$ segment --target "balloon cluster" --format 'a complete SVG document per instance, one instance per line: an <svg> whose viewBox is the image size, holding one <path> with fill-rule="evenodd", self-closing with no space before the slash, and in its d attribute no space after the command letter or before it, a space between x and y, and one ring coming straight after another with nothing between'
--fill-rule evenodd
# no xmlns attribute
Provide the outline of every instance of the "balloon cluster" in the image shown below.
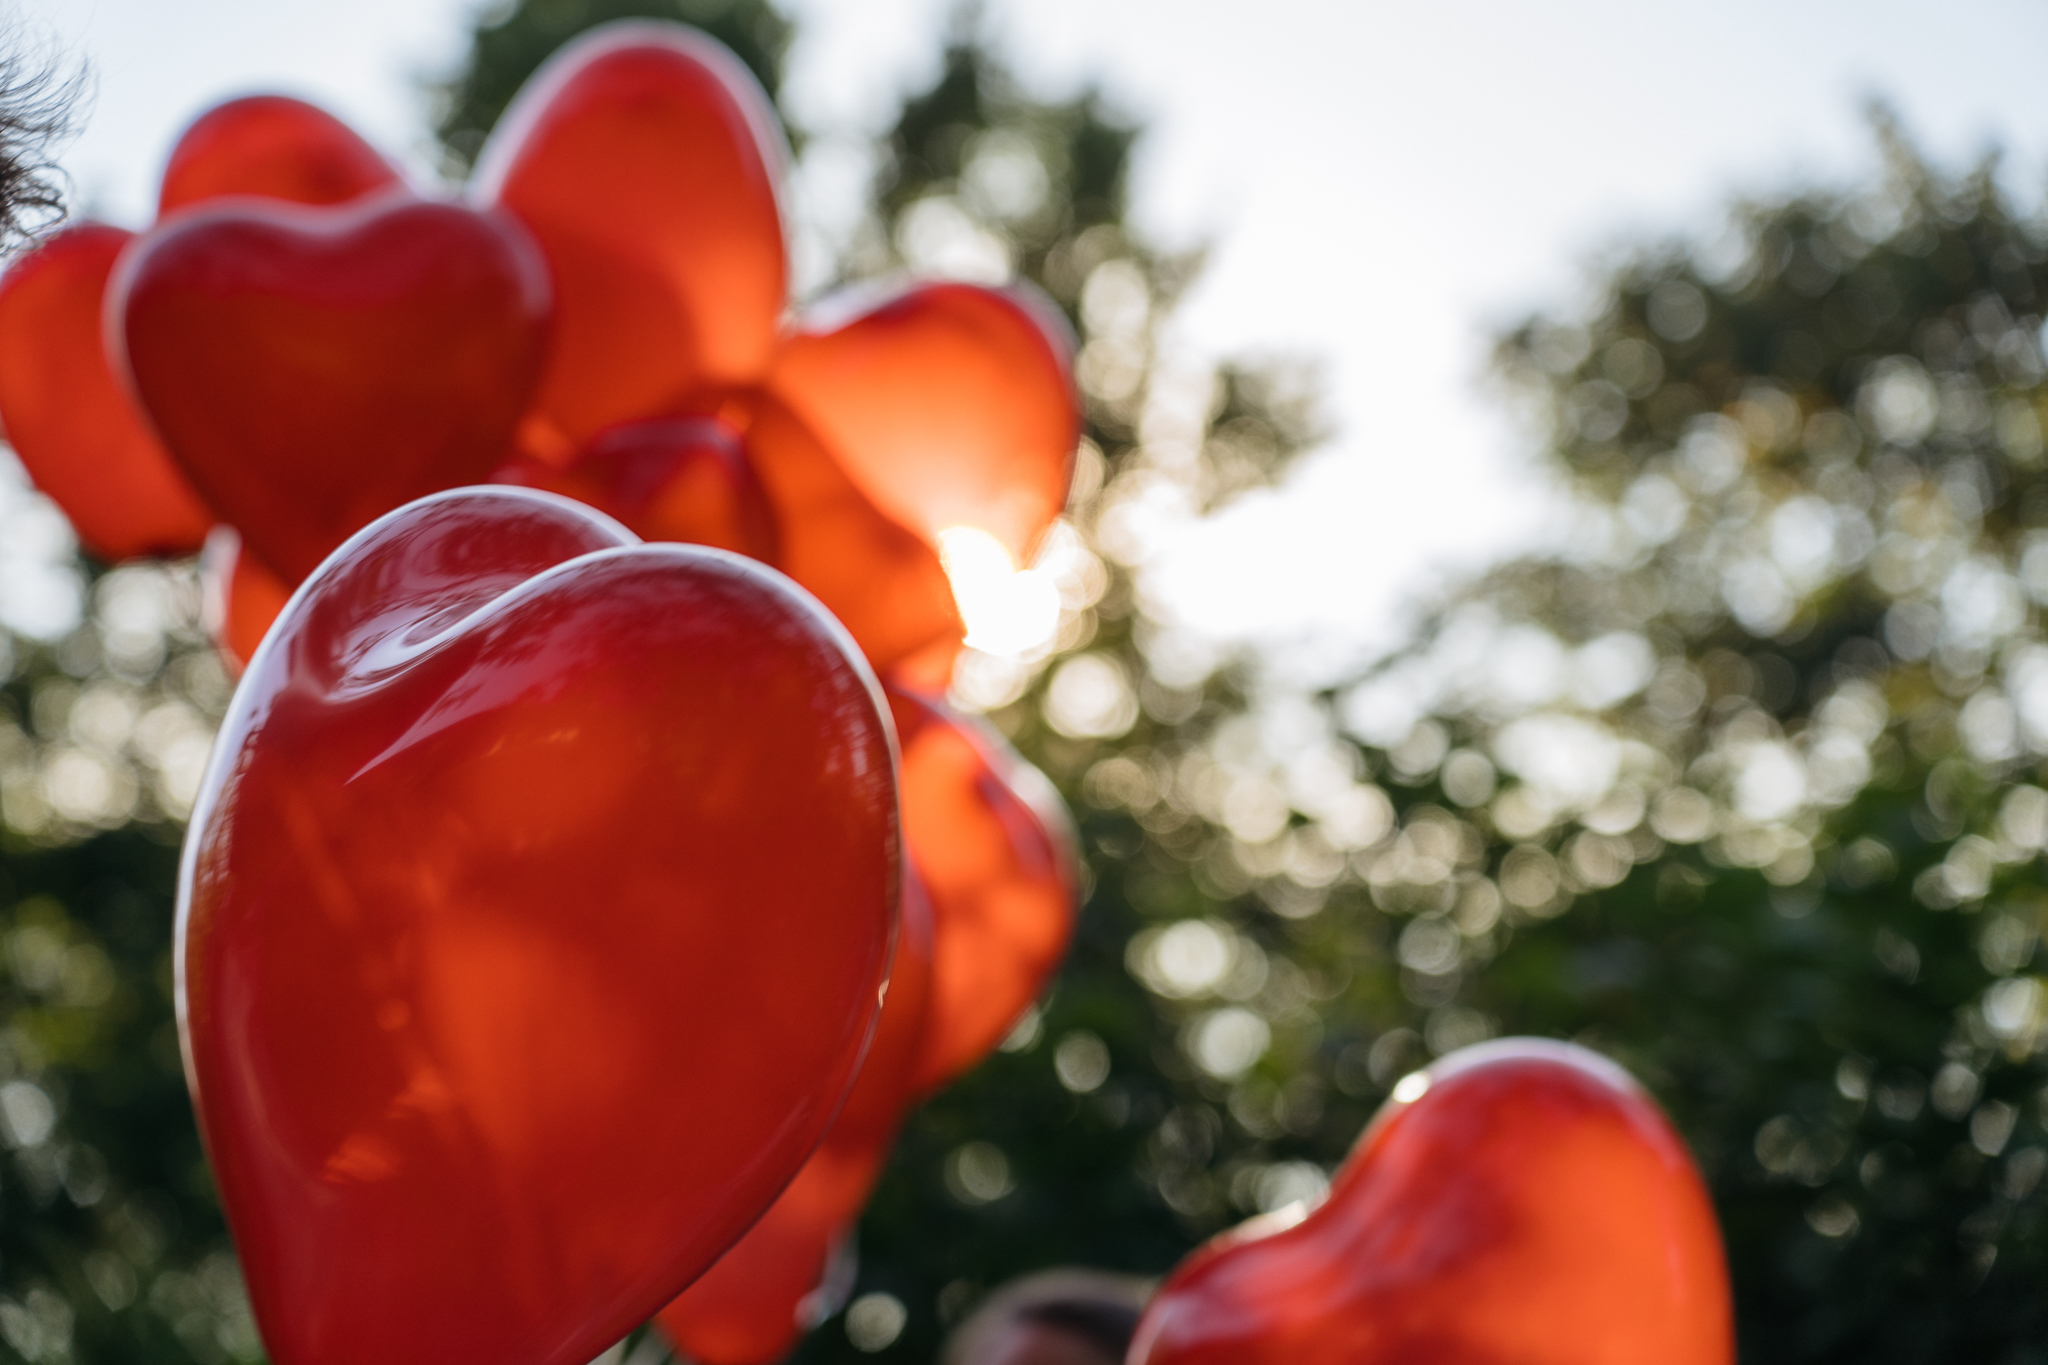
<svg viewBox="0 0 2048 1365"><path fill-rule="evenodd" d="M1025 563L1064 505L1078 433L1065 325L1030 293L945 283L838 297L792 317L777 186L784 152L768 100L731 54L689 29L633 22L597 30L556 54L510 106L462 199L424 197L344 124L294 99L242 98L200 117L172 151L152 228L68 227L17 260L0 281L0 416L24 465L102 558L204 553L216 639L243 672L191 819L180 885L177 986L188 1079L266 1345L283 1365L373 1358L577 1365L650 1318L702 1365L766 1365L830 1304L830 1270L910 1107L987 1054L1044 986L1070 935L1077 869L1067 817L1041 776L939 698L964 635L940 551L956 535ZM1294 1227L1243 1230L1189 1259L1142 1324L1134 1361L1727 1358L1727 1298L1714 1223L1682 1145L1629 1081L1576 1053L1523 1050L1446 1060L1375 1123L1325 1206ZM1632 1327L1619 1354L1589 1349L1586 1325L1616 1295Z"/></svg>

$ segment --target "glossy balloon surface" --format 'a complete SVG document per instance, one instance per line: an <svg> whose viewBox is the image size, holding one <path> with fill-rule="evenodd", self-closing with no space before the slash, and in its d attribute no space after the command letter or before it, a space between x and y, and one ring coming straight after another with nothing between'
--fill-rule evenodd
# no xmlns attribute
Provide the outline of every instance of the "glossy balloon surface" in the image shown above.
<svg viewBox="0 0 2048 1365"><path fill-rule="evenodd" d="M429 492L482 480L502 460L537 378L547 339L549 297L545 266L521 229L507 218L400 194L327 209L235 199L192 210L153 230L124 257L110 287L109 320L144 408L173 455L213 509L241 532L247 550L285 581L298 581L351 533L388 510Z"/></svg>
<svg viewBox="0 0 2048 1365"><path fill-rule="evenodd" d="M933 999L916 1077L919 1090L929 1091L959 1075L992 1050L1043 990L1065 954L1075 918L1077 857L1070 822L1050 783L986 729L935 701L892 689L889 695L901 746L904 836L907 858L932 899L934 927Z"/></svg>
<svg viewBox="0 0 2048 1365"><path fill-rule="evenodd" d="M1021 566L1065 505L1079 430L1064 323L1050 302L1031 294L952 283L917 286L889 297L842 322L825 323L845 307L828 301L782 349L769 387L814 430L864 492L889 516L931 539L954 526L976 527L997 538Z"/></svg>
<svg viewBox="0 0 2048 1365"><path fill-rule="evenodd" d="M313 205L338 204L399 183L397 172L378 152L337 118L303 101L280 95L255 95L227 101L204 112L182 134L170 154L160 188L158 210L161 216L204 200L229 195L254 195Z"/></svg>
<svg viewBox="0 0 2048 1365"><path fill-rule="evenodd" d="M890 735L872 679L838 628L774 573L713 550L636 544L612 522L565 500L521 489L464 489L407 506L352 540L296 597L250 666L226 718L190 825L180 889L179 1015L199 1117L263 1337L279 1365L426 1359L451 1365L581 1365L670 1300L756 1220L805 1162L848 1090L880 1004L899 892Z"/></svg>
<svg viewBox="0 0 2048 1365"><path fill-rule="evenodd" d="M500 471L496 480L545 488L576 499L607 513L646 540L701 544L733 551L772 565L780 559L777 519L738 435L728 425L710 418L671 418L623 424L600 433L564 469L536 460L521 460Z"/></svg>
<svg viewBox="0 0 2048 1365"><path fill-rule="evenodd" d="M213 518L136 408L108 364L102 345L101 303L108 276L133 234L102 224L86 223L61 230L14 260L0 279L0 414L9 440L36 485L63 508L88 550L108 560L189 553L198 548Z"/></svg>
<svg viewBox="0 0 2048 1365"><path fill-rule="evenodd" d="M902 921L881 1022L852 1093L818 1150L760 1221L710 1269L658 1316L661 1331L696 1365L771 1365L787 1356L799 1336L836 1307L827 1283L836 1254L852 1231L884 1165L899 1126L915 1099L915 1070L926 1027L932 967L932 911L914 874L906 876Z"/></svg>
<svg viewBox="0 0 2048 1365"><path fill-rule="evenodd" d="M1166 1280L1142 1320L1129 1365L1538 1365L1732 1365L1730 1291L1718 1229L1702 1183L1683 1144L1656 1107L1618 1067L1582 1047L1521 1038L1467 1049L1436 1062L1419 1097L1383 1108L1339 1173L1327 1201L1296 1226L1263 1234L1252 1224L1195 1252Z"/></svg>
<svg viewBox="0 0 2048 1365"><path fill-rule="evenodd" d="M767 366L785 300L787 272L776 186L784 157L773 109L759 85L729 49L679 25L627 22L596 29L563 47L518 94L480 156L472 191L477 201L510 209L533 231L547 257L558 288L559 328L537 407L575 445L616 423L684 411L705 391L753 381Z"/></svg>

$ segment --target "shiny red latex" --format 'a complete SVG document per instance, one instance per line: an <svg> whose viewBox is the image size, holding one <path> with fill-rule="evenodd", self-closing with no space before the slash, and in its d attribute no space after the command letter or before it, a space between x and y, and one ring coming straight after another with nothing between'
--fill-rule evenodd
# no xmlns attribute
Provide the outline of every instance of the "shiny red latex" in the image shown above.
<svg viewBox="0 0 2048 1365"><path fill-rule="evenodd" d="M481 481L501 461L538 375L547 338L549 296L545 264L517 224L506 218L396 194L331 209L234 199L187 211L152 231L125 255L109 287L109 326L144 407L169 449L213 509L242 533L245 549L283 580L296 583L352 532L401 503L436 490Z"/></svg>
<svg viewBox="0 0 2048 1365"><path fill-rule="evenodd" d="M303 101L280 95L257 95L230 100L205 112L185 130L169 156L159 193L159 216L207 199L230 195L254 195L313 205L337 204L400 183L395 169L371 146L335 117Z"/></svg>
<svg viewBox="0 0 2048 1365"><path fill-rule="evenodd" d="M932 910L914 874L906 877L902 918L886 1001L873 1043L845 1108L799 1175L747 1234L657 1318L660 1328L686 1358L700 1365L770 1365L788 1355L800 1335L837 1307L826 1284L836 1253L852 1230L882 1169L902 1119L917 1098L914 1072L926 1027L932 964Z"/></svg>
<svg viewBox="0 0 2048 1365"><path fill-rule="evenodd" d="M0 280L0 413L8 438L35 484L65 510L85 547L104 559L187 554L199 548L212 517L121 388L106 362L101 344L101 300L108 276L133 234L103 224L85 223L59 231L15 259Z"/></svg>
<svg viewBox="0 0 2048 1365"><path fill-rule="evenodd" d="M589 509L528 489L465 489L415 503L373 525L321 568L279 620L236 692L191 820L180 884L179 1003L190 1085L264 1341L280 1365L426 1360L461 1365L582 1365L672 1298L752 1225L804 1163L848 1091L880 1005L899 894L890 734L871 678L837 626L772 572L693 546L644 546Z"/></svg>
<svg viewBox="0 0 2048 1365"><path fill-rule="evenodd" d="M471 192L477 203L507 207L533 231L554 270L559 328L536 408L572 448L615 423L691 410L693 396L754 380L767 366L785 299L786 261L775 190L784 157L774 113L757 82L730 51L702 34L678 25L632 22L605 26L563 47L519 93L481 154Z"/></svg>
<svg viewBox="0 0 2048 1365"><path fill-rule="evenodd" d="M1129 1357L1130 1365L1524 1365L1729 1365L1734 1359L1729 1285L1715 1215L1685 1147L1656 1107L1620 1068L1581 1047L1517 1038L1462 1050L1431 1066L1421 1096L1384 1107L1336 1178L1327 1201L1296 1226L1261 1234L1257 1221L1196 1251L1169 1278L1146 1311Z"/></svg>
<svg viewBox="0 0 2048 1365"><path fill-rule="evenodd" d="M780 559L776 516L736 432L714 418L673 418L622 424L597 435L565 469L534 459L517 460L497 473L497 481L544 488L575 498L615 517L644 539L701 544L730 550L773 565Z"/></svg>
<svg viewBox="0 0 2048 1365"><path fill-rule="evenodd" d="M770 389L809 425L881 510L929 539L956 525L987 530L1023 565L1066 502L1079 430L1064 322L1044 300L1020 291L1000 291L962 284L928 284L905 290L840 323L827 323L844 305L821 308L779 352Z"/></svg>
<svg viewBox="0 0 2048 1365"><path fill-rule="evenodd" d="M996 1046L1043 989L1064 956L1075 916L1077 857L1067 816L1049 782L986 729L936 702L892 688L888 696L899 734L905 853L932 900L935 933L932 1006L916 1071L916 1089L925 1094L967 1070Z"/></svg>

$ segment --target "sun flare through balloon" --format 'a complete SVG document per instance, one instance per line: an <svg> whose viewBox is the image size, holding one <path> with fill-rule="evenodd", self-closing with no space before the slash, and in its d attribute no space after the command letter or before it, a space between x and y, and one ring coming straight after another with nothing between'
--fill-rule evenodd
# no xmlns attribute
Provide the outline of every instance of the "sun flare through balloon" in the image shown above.
<svg viewBox="0 0 2048 1365"><path fill-rule="evenodd" d="M991 655L1013 657L1029 653L1051 642L1059 623L1061 604L1059 589L1050 575L1035 568L1018 568L1005 546L991 534L976 527L955 526L937 534L942 562L966 629L965 644Z"/></svg>

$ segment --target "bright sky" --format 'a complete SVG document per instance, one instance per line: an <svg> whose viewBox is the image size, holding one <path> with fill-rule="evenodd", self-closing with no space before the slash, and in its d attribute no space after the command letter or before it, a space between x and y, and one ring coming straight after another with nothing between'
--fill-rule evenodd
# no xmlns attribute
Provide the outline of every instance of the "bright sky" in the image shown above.
<svg viewBox="0 0 2048 1365"><path fill-rule="evenodd" d="M1219 637L1326 656L1390 637L1402 604L1442 575L1540 537L1551 505L1480 377L1490 329L1532 308L1569 306L1586 263L1618 242L1708 228L1728 196L1867 173L1875 158L1858 107L1872 93L1888 98L1937 159L1952 164L2003 144L2009 184L2035 203L2048 176L2048 84L2039 73L2048 15L2034 0L1956 0L1937 6L1890 0L1722 0L1711 6L1617 0L1446 0L1432 5L1271 0L1255 9L1209 0L989 0L990 23L1030 83L1055 93L1093 81L1152 129L1141 150L1136 191L1139 222L1166 244L1214 243L1213 265L1180 319L1177 344L1198 355L1284 352L1322 360L1335 439L1274 495L1256 495L1172 547L1158 573L1157 592L1173 609ZM119 221L142 217L164 152L184 121L216 99L257 88L282 89L320 100L390 149L425 153L423 79L455 64L474 0L16 0L25 35L90 62L98 87L89 125L66 158L82 202ZM802 24L787 91L795 114L811 128L880 126L901 90L932 72L951 0L786 0Z"/></svg>

